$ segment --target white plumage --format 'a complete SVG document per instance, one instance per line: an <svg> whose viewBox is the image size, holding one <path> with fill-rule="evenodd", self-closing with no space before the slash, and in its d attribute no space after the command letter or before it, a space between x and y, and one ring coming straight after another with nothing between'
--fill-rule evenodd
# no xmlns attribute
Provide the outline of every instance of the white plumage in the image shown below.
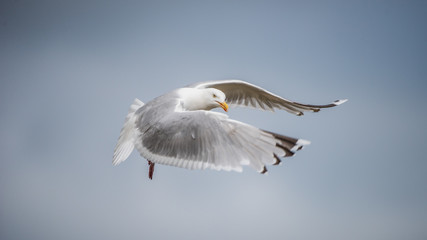
<svg viewBox="0 0 427 240"><path fill-rule="evenodd" d="M144 105L140 100L136 99L131 106L114 152L113 164L117 165L126 160L135 146L140 154L150 162L150 178L152 178L155 163L191 169L207 169L242 171L242 165L248 165L261 173L267 172L266 165L279 164L281 157L287 157L292 155L310 142L306 140L293 138L263 130L241 122L230 119L225 114L208 111L214 108L221 107L227 112L228 105L249 106L266 110L282 109L299 116L308 111L317 112L322 108L334 107L343 103L348 100L338 100L328 105L310 105L289 101L252 84L239 80L224 80L199 83L178 89L156 98Z"/></svg>

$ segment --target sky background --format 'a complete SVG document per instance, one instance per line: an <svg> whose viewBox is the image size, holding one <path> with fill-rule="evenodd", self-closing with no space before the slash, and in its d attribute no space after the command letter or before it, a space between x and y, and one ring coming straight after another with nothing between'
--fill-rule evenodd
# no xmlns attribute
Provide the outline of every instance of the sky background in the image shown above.
<svg viewBox="0 0 427 240"><path fill-rule="evenodd" d="M427 1L94 1L6 1L0 3L0 239L231 239L403 239L416 240L427 239L427 160L425 156L427 111ZM153 181L149 181L147 161L134 152L127 161L116 167L111 164L113 150L129 106L135 97L147 102L159 95L194 82L220 79L243 79L291 100L312 104L325 104L337 99L349 98L345 105L300 117L283 112L270 113L252 109L234 108L229 111L230 117L270 131L310 140L312 144L279 166L269 167L269 176L262 175L249 168L240 173L209 170L195 171L157 165Z"/></svg>

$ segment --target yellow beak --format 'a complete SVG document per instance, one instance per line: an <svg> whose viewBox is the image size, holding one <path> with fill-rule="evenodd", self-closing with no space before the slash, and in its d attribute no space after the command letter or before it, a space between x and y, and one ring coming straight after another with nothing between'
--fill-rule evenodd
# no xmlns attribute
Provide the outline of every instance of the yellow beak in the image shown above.
<svg viewBox="0 0 427 240"><path fill-rule="evenodd" d="M224 110L225 111L227 112L228 110L228 106L226 102L224 101L225 102L221 102L217 101L217 102Z"/></svg>

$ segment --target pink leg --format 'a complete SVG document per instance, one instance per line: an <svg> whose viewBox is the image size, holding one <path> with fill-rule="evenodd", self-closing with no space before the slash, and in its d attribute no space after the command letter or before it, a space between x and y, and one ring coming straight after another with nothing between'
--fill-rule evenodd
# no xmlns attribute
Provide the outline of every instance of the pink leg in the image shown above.
<svg viewBox="0 0 427 240"><path fill-rule="evenodd" d="M155 163L148 160L149 168L149 179L151 179L151 181L153 176Z"/></svg>

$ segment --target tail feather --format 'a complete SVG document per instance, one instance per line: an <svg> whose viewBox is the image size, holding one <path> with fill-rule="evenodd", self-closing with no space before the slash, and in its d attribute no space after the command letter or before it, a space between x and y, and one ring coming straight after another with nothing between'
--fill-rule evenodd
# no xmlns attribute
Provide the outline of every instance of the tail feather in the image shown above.
<svg viewBox="0 0 427 240"><path fill-rule="evenodd" d="M129 111L126 117L125 122L121 130L119 138L113 154L113 162L112 160L113 165L117 165L126 160L132 152L134 148L136 137L136 131L135 122L136 118L135 113L138 109L144 105L144 103L138 99L135 99L132 105L130 106Z"/></svg>

